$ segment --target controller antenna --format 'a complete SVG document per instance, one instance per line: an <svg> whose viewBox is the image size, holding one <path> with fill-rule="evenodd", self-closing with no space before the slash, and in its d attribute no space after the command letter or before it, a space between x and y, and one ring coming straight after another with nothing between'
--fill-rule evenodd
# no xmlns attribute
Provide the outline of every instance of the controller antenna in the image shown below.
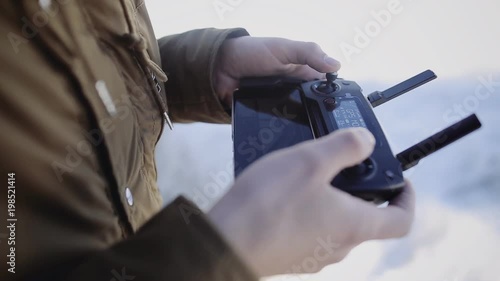
<svg viewBox="0 0 500 281"><path fill-rule="evenodd" d="M414 166L422 159L467 135L472 132L478 129L482 126L480 121L474 113L468 117L426 139L402 152L395 157L401 162L403 171L405 171Z"/></svg>
<svg viewBox="0 0 500 281"><path fill-rule="evenodd" d="M427 70L405 81L382 92L377 91L371 94L367 97L371 104L374 108L406 93L429 82L433 80L438 77L431 70Z"/></svg>

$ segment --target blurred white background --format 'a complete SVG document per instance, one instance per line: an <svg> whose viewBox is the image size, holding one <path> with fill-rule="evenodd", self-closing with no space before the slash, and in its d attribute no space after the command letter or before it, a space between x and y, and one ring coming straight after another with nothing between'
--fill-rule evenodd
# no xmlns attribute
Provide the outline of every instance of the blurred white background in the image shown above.
<svg viewBox="0 0 500 281"><path fill-rule="evenodd" d="M191 0L185 1L145 0L158 37L204 27L244 27L254 36L273 36L320 43L325 51L342 62L341 77L357 81L367 93L384 89L399 81L427 69L433 69L440 79L375 110L384 127L395 153L475 111L483 123L483 129L428 158L406 174L414 182L418 197L417 217L413 232L405 239L391 241L366 243L358 248L343 262L328 267L319 273L311 276L283 277L292 280L323 280L390 281L394 280L445 281L500 281L500 146L500 125L500 16L500 2L492 0L465 1L437 0L405 0L335 1ZM166 130L157 150L157 156L160 186L166 203L181 193L193 199L206 211L231 185L222 175L232 172L232 150L231 129L230 125L176 125L174 132ZM487 80L498 81L485 86Z"/></svg>

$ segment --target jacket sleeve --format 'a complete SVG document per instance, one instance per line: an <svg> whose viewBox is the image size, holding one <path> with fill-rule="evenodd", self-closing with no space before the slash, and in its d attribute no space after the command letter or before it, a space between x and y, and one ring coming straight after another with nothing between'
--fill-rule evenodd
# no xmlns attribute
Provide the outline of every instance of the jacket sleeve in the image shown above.
<svg viewBox="0 0 500 281"><path fill-rule="evenodd" d="M146 224L132 237L105 251L99 252L71 273L67 281L110 280L146 280L150 281L171 280L180 280L191 281L206 280L229 281L258 280L256 276L245 266L210 224L201 211L183 197L179 197Z"/></svg>
<svg viewBox="0 0 500 281"><path fill-rule="evenodd" d="M163 68L170 80L166 82L166 91L169 109L172 119L177 122L189 122L198 121L214 123L230 123L230 117L225 107L219 100L214 90L213 79L214 64L219 50L224 40L248 35L247 31L240 28L223 30L211 28L190 31L182 34L167 36L158 40Z"/></svg>

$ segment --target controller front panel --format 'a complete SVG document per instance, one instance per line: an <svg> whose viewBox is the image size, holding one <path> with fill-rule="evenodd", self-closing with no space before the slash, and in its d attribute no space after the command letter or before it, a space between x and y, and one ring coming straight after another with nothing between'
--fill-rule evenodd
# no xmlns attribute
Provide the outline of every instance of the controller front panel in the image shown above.
<svg viewBox="0 0 500 281"><path fill-rule="evenodd" d="M404 180L400 163L393 155L384 133L370 105L362 93L361 88L354 82L339 79L335 81L336 89L333 93L324 93L318 90L318 85L325 82L309 82L301 85L303 97L315 138L319 138L337 130L355 127L362 127L367 129L375 136L376 144L373 154L361 164L347 169L340 173L332 182L334 186L363 199L378 202L385 202L399 193L404 186Z"/></svg>

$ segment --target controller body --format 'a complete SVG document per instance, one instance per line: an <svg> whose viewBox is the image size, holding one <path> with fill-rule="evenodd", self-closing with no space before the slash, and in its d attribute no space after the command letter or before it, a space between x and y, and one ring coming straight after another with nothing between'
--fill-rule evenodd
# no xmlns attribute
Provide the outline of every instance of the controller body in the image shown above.
<svg viewBox="0 0 500 281"><path fill-rule="evenodd" d="M243 169L262 156L273 151L315 138L320 138L338 130L355 127L365 127L375 136L376 144L372 155L360 164L346 169L337 175L332 181L333 186L360 198L377 203L388 201L401 192L405 184L401 164L394 155L383 131L373 111L371 104L363 94L361 87L355 82L336 78L322 81L302 81L288 78L269 77L247 79L241 82L240 88L234 93L233 106L233 134L235 161L235 174L238 175Z"/></svg>

